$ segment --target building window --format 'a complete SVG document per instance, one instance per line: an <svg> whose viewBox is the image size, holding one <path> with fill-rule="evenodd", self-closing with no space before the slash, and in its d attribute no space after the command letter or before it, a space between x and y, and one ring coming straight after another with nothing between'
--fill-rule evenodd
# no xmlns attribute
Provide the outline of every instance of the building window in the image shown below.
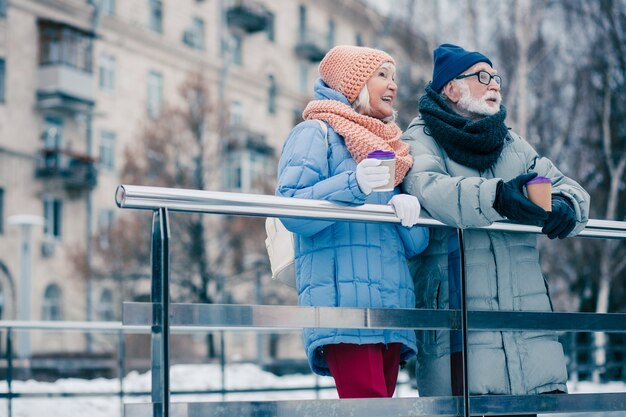
<svg viewBox="0 0 626 417"><path fill-rule="evenodd" d="M4 234L4 188L0 188L0 234Z"/></svg>
<svg viewBox="0 0 626 417"><path fill-rule="evenodd" d="M355 36L355 42L356 46L364 46L362 35L359 33L358 32Z"/></svg>
<svg viewBox="0 0 626 417"><path fill-rule="evenodd" d="M104 168L108 170L113 170L115 167L115 148L116 136L114 132L104 130L100 132L100 140L99 159L100 167Z"/></svg>
<svg viewBox="0 0 626 417"><path fill-rule="evenodd" d="M60 320L62 319L61 308L61 291L58 285L54 284L51 284L46 287L44 294L44 298L42 306L42 320L53 321Z"/></svg>
<svg viewBox="0 0 626 417"><path fill-rule="evenodd" d="M101 9L102 13L111 16L115 15L115 0L101 0Z"/></svg>
<svg viewBox="0 0 626 417"><path fill-rule="evenodd" d="M111 209L101 209L98 214L98 229L99 243L101 248L106 249L109 247L111 230L113 225L115 216L115 212Z"/></svg>
<svg viewBox="0 0 626 417"><path fill-rule="evenodd" d="M183 42L187 45L194 49L202 50L204 49L205 27L204 20L198 17L193 17L191 28L185 31L183 37Z"/></svg>
<svg viewBox="0 0 626 417"><path fill-rule="evenodd" d="M62 234L62 200L58 198L49 196L45 196L43 201L44 207L44 235L49 238L56 240L60 239Z"/></svg>
<svg viewBox="0 0 626 417"><path fill-rule="evenodd" d="M0 17L6 17L6 0L0 0Z"/></svg>
<svg viewBox="0 0 626 417"><path fill-rule="evenodd" d="M150 17L149 20L149 27L152 32L162 33L163 29L162 24L163 17L162 4L162 0L149 0Z"/></svg>
<svg viewBox="0 0 626 417"><path fill-rule="evenodd" d="M114 319L113 300L113 292L109 289L104 289L101 294L98 305L98 316L99 320L104 321L111 321Z"/></svg>
<svg viewBox="0 0 626 417"><path fill-rule="evenodd" d="M335 43L335 34L336 32L335 21L331 19L328 22L327 44L327 45L329 49L333 47Z"/></svg>
<svg viewBox="0 0 626 417"><path fill-rule="evenodd" d="M227 163L228 163L225 187L226 191L232 191L248 193L253 192L261 193L264 192L263 185L263 181L271 176L270 169L272 165L271 156L265 152L259 151L253 148L246 148L229 152L227 156Z"/></svg>
<svg viewBox="0 0 626 417"><path fill-rule="evenodd" d="M306 19L307 11L305 6L301 5L299 7L299 27L298 25L299 33L299 40L302 41L305 39L306 35Z"/></svg>
<svg viewBox="0 0 626 417"><path fill-rule="evenodd" d="M162 103L163 91L163 78L161 74L155 71L150 71L148 75L148 83L147 106L147 110L149 115L154 118L158 117L160 113Z"/></svg>
<svg viewBox="0 0 626 417"><path fill-rule="evenodd" d="M5 102L5 80L6 76L5 61L4 59L0 58L0 102Z"/></svg>
<svg viewBox="0 0 626 417"><path fill-rule="evenodd" d="M93 43L91 34L69 26L55 22L47 21L42 21L39 23L40 29L40 40L39 61L40 65L64 65L90 73L92 72L92 49Z"/></svg>
<svg viewBox="0 0 626 417"><path fill-rule="evenodd" d="M275 114L276 112L277 88L276 80L274 76L270 74L268 77L268 112L271 114Z"/></svg>
<svg viewBox="0 0 626 417"><path fill-rule="evenodd" d="M6 300L4 292L4 290L1 284L0 285L0 319L1 321L4 317L4 315Z"/></svg>
<svg viewBox="0 0 626 417"><path fill-rule="evenodd" d="M308 82L309 70L308 65L305 61L300 61L299 64L299 89L300 93L305 94L308 92Z"/></svg>
<svg viewBox="0 0 626 417"><path fill-rule="evenodd" d="M272 12L267 12L266 19L266 27L267 39L272 42L275 42L275 16Z"/></svg>
<svg viewBox="0 0 626 417"><path fill-rule="evenodd" d="M115 72L116 62L115 57L111 55L106 53L101 53L99 61L99 84L100 90L107 92L113 92L115 88Z"/></svg>
<svg viewBox="0 0 626 417"><path fill-rule="evenodd" d="M44 142L44 148L49 150L60 149L62 144L63 134L63 119L57 116L47 115L44 119L44 127L42 135L42 139Z"/></svg>
<svg viewBox="0 0 626 417"><path fill-rule="evenodd" d="M232 59L234 64L241 65L243 64L243 56L242 49L243 39L241 35L233 35L233 52L232 50L233 55Z"/></svg>
<svg viewBox="0 0 626 417"><path fill-rule="evenodd" d="M230 126L236 126L241 125L243 121L243 107L240 101L233 101L230 105L229 113L230 115Z"/></svg>
<svg viewBox="0 0 626 417"><path fill-rule="evenodd" d="M294 125L294 126L300 123L304 120L302 116L303 110L301 109L296 109L292 110L292 125Z"/></svg>

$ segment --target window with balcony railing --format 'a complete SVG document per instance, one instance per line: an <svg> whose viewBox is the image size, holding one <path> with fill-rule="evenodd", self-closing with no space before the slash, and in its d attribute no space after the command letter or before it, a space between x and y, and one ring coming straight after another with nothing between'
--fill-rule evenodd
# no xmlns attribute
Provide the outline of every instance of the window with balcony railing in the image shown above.
<svg viewBox="0 0 626 417"><path fill-rule="evenodd" d="M39 21L39 34L40 38L39 47L39 65L63 65L90 73L92 72L92 60L93 42L92 35L86 32L70 26L56 22L48 21Z"/></svg>

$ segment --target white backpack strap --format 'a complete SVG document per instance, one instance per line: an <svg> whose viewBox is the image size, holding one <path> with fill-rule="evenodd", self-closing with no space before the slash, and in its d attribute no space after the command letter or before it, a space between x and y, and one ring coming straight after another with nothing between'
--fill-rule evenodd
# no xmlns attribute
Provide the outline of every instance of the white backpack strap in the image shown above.
<svg viewBox="0 0 626 417"><path fill-rule="evenodd" d="M328 128L327 124L323 121L318 119L316 119L320 125L324 134L326 148L328 148Z"/></svg>

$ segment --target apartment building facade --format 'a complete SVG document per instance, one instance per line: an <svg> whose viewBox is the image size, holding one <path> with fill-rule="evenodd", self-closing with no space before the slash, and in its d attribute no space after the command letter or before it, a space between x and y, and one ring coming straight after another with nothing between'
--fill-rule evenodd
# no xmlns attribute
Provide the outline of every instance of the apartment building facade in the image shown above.
<svg viewBox="0 0 626 417"><path fill-rule="evenodd" d="M146 125L159 116L165 106L175 106L180 99L179 88L192 74L201 74L217 110L224 113L227 126L208 125L206 134L216 143L227 140L239 146L221 146L210 164L227 163L210 189L240 192L259 192L254 180L263 176L272 181L282 141L299 118L317 75L317 64L333 44L353 44L385 48L397 58L399 65L412 68L411 56L387 27L385 19L361 0L331 1L285 0L0 0L0 319L63 320L120 320L123 296L109 280L94 280L87 272L93 260L94 235L102 240L97 244L108 245L106 232L119 214L114 201L114 190L120 182L120 170L126 149L136 145ZM32 333L32 354L110 349L81 335ZM26 239L9 219L22 214L41 216L44 227L33 226L30 237L32 253L29 294L30 308L26 314L17 299L24 290L20 260ZM251 349L232 350L239 356L250 355Z"/></svg>

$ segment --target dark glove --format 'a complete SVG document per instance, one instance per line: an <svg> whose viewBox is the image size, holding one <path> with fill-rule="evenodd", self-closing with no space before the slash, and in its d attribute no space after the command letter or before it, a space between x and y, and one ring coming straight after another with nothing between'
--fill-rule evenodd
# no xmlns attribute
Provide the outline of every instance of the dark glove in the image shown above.
<svg viewBox="0 0 626 417"><path fill-rule="evenodd" d="M538 173L526 173L518 176L507 182L500 182L497 187L496 196L493 207L500 214L515 222L532 225L542 225L548 218L548 213L540 207L532 202L524 195L523 190L524 184L536 176Z"/></svg>
<svg viewBox="0 0 626 417"><path fill-rule="evenodd" d="M541 231L551 239L555 239L557 236L560 240L566 238L576 226L576 213L571 203L567 198L557 195L552 195L552 209L544 226Z"/></svg>

